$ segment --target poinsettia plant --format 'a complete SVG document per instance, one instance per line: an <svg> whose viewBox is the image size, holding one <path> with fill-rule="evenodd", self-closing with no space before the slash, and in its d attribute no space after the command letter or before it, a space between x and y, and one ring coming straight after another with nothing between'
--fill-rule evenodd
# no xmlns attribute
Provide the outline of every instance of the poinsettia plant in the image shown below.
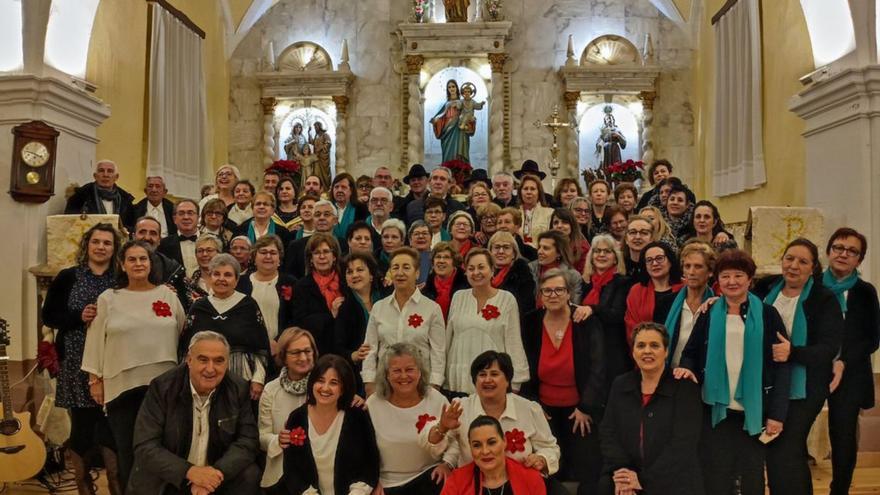
<svg viewBox="0 0 880 495"><path fill-rule="evenodd" d="M470 163L466 162L463 160L457 158L442 163L441 166L449 169L452 173L453 179L458 186L463 187L464 181L468 179L473 169Z"/></svg>
<svg viewBox="0 0 880 495"><path fill-rule="evenodd" d="M644 163L641 161L636 161L629 159L624 162L616 162L607 167L607 172L611 181L616 184L622 182L634 182L642 178L642 172L644 168Z"/></svg>

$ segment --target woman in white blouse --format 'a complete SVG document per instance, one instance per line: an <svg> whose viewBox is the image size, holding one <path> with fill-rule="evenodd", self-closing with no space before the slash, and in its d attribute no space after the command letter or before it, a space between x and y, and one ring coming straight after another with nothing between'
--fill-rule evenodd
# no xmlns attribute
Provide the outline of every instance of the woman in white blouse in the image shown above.
<svg viewBox="0 0 880 495"><path fill-rule="evenodd" d="M280 376L266 385L260 399L259 408L259 437L262 450L266 452L266 464L260 486L266 488L273 486L279 481L283 472L283 452L290 444L290 431L285 428L285 424L291 412L305 403L308 377L313 368L318 355L317 347L313 338L309 332L292 326L285 330L278 339L278 351L275 355L276 362L281 369Z"/></svg>
<svg viewBox="0 0 880 495"><path fill-rule="evenodd" d="M445 450L435 445L425 445L419 436L429 422L439 417L448 402L442 394L429 385L427 368L417 349L409 343L398 343L389 347L380 362L381 377L376 382L377 391L367 400L367 408L374 426L381 460L380 469L380 481L385 495L418 495L439 494L454 459L449 455L441 460Z"/></svg>
<svg viewBox="0 0 880 495"><path fill-rule="evenodd" d="M121 486L126 486L133 462L133 434L136 417L150 381L157 376L176 366L178 338L185 321L185 313L175 293L156 279L151 277L151 262L150 247L142 241L130 241L123 246L120 252L121 273L116 289L108 289L98 297L96 317L88 327L81 369L89 373L90 394L97 403L106 406L108 420L116 445L118 461L118 478Z"/></svg>
<svg viewBox="0 0 880 495"><path fill-rule="evenodd" d="M430 373L429 384L440 386L444 383L446 351L446 333L442 312L438 304L421 294L416 285L419 274L419 254L411 248L402 248L392 253L388 274L392 281L394 289L392 295L376 302L371 310L366 332L365 344L369 345L370 349L363 363L361 374L366 387L367 395L371 395L375 389L377 364L389 346L399 342L407 342L413 344L427 364Z"/></svg>
<svg viewBox="0 0 880 495"><path fill-rule="evenodd" d="M513 390L518 391L521 384L529 379L528 365L522 342L517 302L511 293L493 287L491 283L495 268L493 259L488 250L474 247L465 258L465 270L471 288L456 292L452 298L447 326L447 337L449 344L447 355L447 371L445 388L454 392L469 394L474 392L470 371L474 358L487 350L495 350L510 355L514 365Z"/></svg>
<svg viewBox="0 0 880 495"><path fill-rule="evenodd" d="M486 351L475 359L471 368L472 380L476 389L476 393L460 400L454 401L451 406L444 409L439 419L431 422L422 434L427 445L448 449L448 458L456 458L455 466L463 466L472 461L467 435L467 426L476 418L482 415L494 417L501 423L507 439L507 455L544 475L553 475L559 468L560 449L540 405L513 393L510 386L514 371L511 359L507 354L494 351Z"/></svg>

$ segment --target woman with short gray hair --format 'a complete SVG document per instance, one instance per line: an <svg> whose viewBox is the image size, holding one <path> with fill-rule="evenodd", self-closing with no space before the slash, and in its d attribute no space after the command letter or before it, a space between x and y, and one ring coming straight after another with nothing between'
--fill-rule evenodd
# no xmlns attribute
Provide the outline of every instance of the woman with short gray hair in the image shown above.
<svg viewBox="0 0 880 495"><path fill-rule="evenodd" d="M454 461L453 457L441 459L444 455L445 446L423 444L419 439L422 431L428 423L440 417L448 402L444 396L429 384L429 371L424 360L415 346L401 341L388 347L380 360L375 392L367 401L367 408L374 426L381 459L380 481L386 495L421 494L439 494Z"/></svg>
<svg viewBox="0 0 880 495"><path fill-rule="evenodd" d="M211 291L209 295L196 299L190 308L182 336L181 350L186 348L193 335L201 331L210 330L218 333L226 338L230 347L229 371L238 375L251 383L251 400L258 400L267 379L267 370L271 372L269 359L270 355L269 339L264 320L257 303L253 298L235 290L240 276L240 266L232 255L223 253L215 255L208 264Z"/></svg>

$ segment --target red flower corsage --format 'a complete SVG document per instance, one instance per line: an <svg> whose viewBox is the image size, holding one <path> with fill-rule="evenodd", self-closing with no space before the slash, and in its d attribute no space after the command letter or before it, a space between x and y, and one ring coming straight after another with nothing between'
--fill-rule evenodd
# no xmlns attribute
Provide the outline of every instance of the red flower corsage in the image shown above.
<svg viewBox="0 0 880 495"><path fill-rule="evenodd" d="M499 317L500 313L499 309L495 306L488 303L481 311L483 318L488 321Z"/></svg>
<svg viewBox="0 0 880 495"><path fill-rule="evenodd" d="M515 428L514 429L505 433L505 439L507 444L506 451L513 453L525 451L525 443L526 441L524 432Z"/></svg>
<svg viewBox="0 0 880 495"><path fill-rule="evenodd" d="M155 314L160 317L171 317L172 315L171 309L169 304L163 301L158 300L152 303L152 308Z"/></svg>
<svg viewBox="0 0 880 495"><path fill-rule="evenodd" d="M408 325L414 328L418 328L424 321L423 317L418 314L411 314L408 320Z"/></svg>
<svg viewBox="0 0 880 495"><path fill-rule="evenodd" d="M292 298L293 292L293 288L290 286L285 285L280 288L281 297L286 301L290 301Z"/></svg>
<svg viewBox="0 0 880 495"><path fill-rule="evenodd" d="M426 413L418 416L418 420L416 424L417 432L420 433L428 422L436 420L436 417Z"/></svg>
<svg viewBox="0 0 880 495"><path fill-rule="evenodd" d="M301 427L298 427L290 431L290 441L292 445L297 446L301 446L305 444L307 437L305 430Z"/></svg>

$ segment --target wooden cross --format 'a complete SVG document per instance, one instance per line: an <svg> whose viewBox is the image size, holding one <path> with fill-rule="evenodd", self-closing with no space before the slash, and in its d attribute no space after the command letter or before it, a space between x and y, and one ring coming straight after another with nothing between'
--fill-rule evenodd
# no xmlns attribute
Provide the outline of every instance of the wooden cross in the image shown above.
<svg viewBox="0 0 880 495"><path fill-rule="evenodd" d="M553 143L550 149L551 159L549 166L553 180L553 186L555 189L555 183L560 166L558 158L559 151L558 140L558 133L561 128L576 128L576 123L572 122L564 122L559 120L559 112L558 105L554 105L553 113L551 115L551 119L547 122L543 122L539 120L534 123L535 128L547 127L551 132L553 137Z"/></svg>

